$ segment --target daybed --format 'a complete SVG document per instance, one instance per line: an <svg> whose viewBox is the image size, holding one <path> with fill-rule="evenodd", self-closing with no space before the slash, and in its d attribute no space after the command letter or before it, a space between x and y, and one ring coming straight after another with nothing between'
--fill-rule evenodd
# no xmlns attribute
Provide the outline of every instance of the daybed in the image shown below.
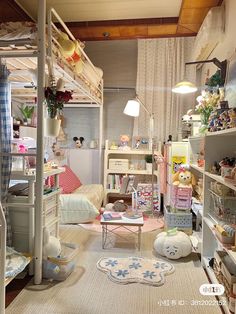
<svg viewBox="0 0 236 314"><path fill-rule="evenodd" d="M104 195L103 185L99 184L92 184L82 185L79 179L74 173L68 166L64 166L66 171L59 175L59 184L62 190L62 194L60 196L61 206L60 213L61 219L61 223L80 223L89 222L96 218L99 214L99 211L101 207Z"/></svg>

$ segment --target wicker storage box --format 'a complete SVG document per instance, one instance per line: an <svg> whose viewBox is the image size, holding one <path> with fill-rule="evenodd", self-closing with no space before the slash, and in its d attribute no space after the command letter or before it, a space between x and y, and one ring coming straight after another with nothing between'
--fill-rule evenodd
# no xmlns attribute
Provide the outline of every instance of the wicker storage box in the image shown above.
<svg viewBox="0 0 236 314"><path fill-rule="evenodd" d="M216 264L216 266L218 270L218 273L220 270L222 278L221 279L226 289L226 295L228 290L228 294L232 294L235 293L236 283L236 276L232 275L229 271L223 260L224 257L228 255L225 251L215 251L214 256Z"/></svg>
<svg viewBox="0 0 236 314"><path fill-rule="evenodd" d="M185 232L189 234L193 233L192 232L192 213L179 213L181 212L175 213L171 212L171 211L169 206L165 206L164 215L165 221L165 225L166 229L170 229L176 227L177 227L177 229Z"/></svg>
<svg viewBox="0 0 236 314"><path fill-rule="evenodd" d="M127 159L109 159L109 169L112 170L116 170L121 171L130 169L129 168L129 160Z"/></svg>
<svg viewBox="0 0 236 314"><path fill-rule="evenodd" d="M234 196L221 196L211 190L209 190L211 197L212 206L210 207L214 209L214 213L218 218L223 219L225 220L229 215L233 215L235 214L236 202L236 197Z"/></svg>

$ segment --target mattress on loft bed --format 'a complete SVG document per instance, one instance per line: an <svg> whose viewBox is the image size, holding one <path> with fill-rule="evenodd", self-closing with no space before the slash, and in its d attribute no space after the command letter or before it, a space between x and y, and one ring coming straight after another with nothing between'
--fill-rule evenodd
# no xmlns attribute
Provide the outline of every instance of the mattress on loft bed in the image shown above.
<svg viewBox="0 0 236 314"><path fill-rule="evenodd" d="M61 223L82 223L89 222L95 219L99 215L99 211L101 207L103 199L104 193L103 186L100 184L90 184L86 185L83 185L76 189L73 193L69 194L60 194L61 208L60 210L61 214Z"/></svg>
<svg viewBox="0 0 236 314"><path fill-rule="evenodd" d="M91 62L85 58L82 52L84 48L84 44L77 40L73 41L69 38L67 34L61 31L56 32L54 29L52 29L53 35L59 43L59 47L53 40L53 51L56 57L59 64L64 63L68 65L72 71L82 79L86 85L90 88L92 93L97 96L101 97L100 93L96 90L99 86L101 82L103 75L103 71L99 68L92 66ZM37 25L32 22L8 22L4 23L0 23L0 50L14 49L15 47L28 48L36 45L37 33ZM64 49L61 45L67 41L73 45L65 44ZM61 41L60 38L64 38Z"/></svg>
<svg viewBox="0 0 236 314"><path fill-rule="evenodd" d="M35 23L31 22L8 22L4 23L0 23L0 42L9 42L13 41L17 43L23 42L28 40L29 41L35 41L37 36L37 28Z"/></svg>

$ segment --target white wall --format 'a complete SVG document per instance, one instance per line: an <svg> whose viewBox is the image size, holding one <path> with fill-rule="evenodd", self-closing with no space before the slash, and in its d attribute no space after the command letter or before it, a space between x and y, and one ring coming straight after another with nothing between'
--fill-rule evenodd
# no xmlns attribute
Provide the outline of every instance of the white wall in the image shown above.
<svg viewBox="0 0 236 314"><path fill-rule="evenodd" d="M133 127L133 118L127 116L123 114L124 107L128 99L134 97L135 93L137 66L137 40L110 41L87 42L85 46L85 50L92 62L103 70L104 86L104 139L118 140L121 133L131 135ZM66 120L66 132L68 135L68 143L69 147L73 146L72 136L84 136L86 140L85 146L90 140L98 138L98 110L87 108L79 109L65 109L64 112ZM117 91L105 90L107 88L121 88ZM121 90L125 88L128 90Z"/></svg>
<svg viewBox="0 0 236 314"><path fill-rule="evenodd" d="M214 50L209 58L210 59L214 57L215 57L221 61L225 60L225 59L229 60L232 57L236 50L236 38L235 34L236 30L236 0L225 0L224 5L225 3L225 34L221 43L218 44ZM209 72L209 77L210 76L215 73L217 68L212 64L209 63L203 67L202 74L202 80L203 84L207 75Z"/></svg>

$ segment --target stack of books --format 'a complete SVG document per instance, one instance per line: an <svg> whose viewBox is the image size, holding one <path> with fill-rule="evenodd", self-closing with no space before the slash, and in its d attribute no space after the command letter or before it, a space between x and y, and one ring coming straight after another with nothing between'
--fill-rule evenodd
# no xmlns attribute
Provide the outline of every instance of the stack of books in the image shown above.
<svg viewBox="0 0 236 314"><path fill-rule="evenodd" d="M122 218L122 214L118 212L104 212L103 215L104 220L120 220Z"/></svg>

